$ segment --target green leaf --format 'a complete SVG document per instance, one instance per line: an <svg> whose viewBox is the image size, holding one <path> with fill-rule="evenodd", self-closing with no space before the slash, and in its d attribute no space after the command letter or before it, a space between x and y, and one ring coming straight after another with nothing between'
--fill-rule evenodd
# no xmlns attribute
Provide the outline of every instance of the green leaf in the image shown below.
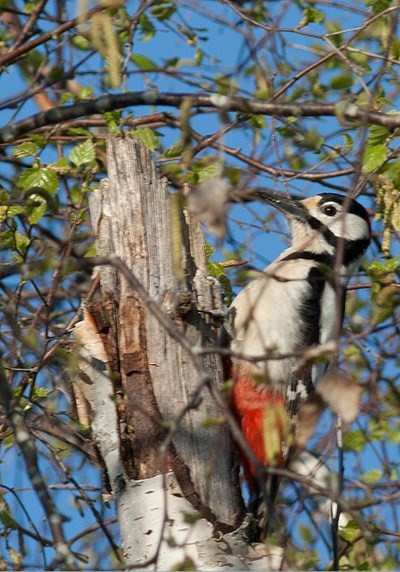
<svg viewBox="0 0 400 572"><path fill-rule="evenodd" d="M76 207L80 204L84 190L82 185L73 185L69 190L69 195L71 200Z"/></svg>
<svg viewBox="0 0 400 572"><path fill-rule="evenodd" d="M277 127L277 131L284 137L289 139L295 136L296 134L296 130L294 129L289 125L285 125Z"/></svg>
<svg viewBox="0 0 400 572"><path fill-rule="evenodd" d="M32 142L34 142L40 149L44 149L48 142L46 136L35 133L32 133L30 137L31 137Z"/></svg>
<svg viewBox="0 0 400 572"><path fill-rule="evenodd" d="M375 260L365 268L369 277L374 280L378 280L384 277L385 273L383 267L383 263L380 262L376 260Z"/></svg>
<svg viewBox="0 0 400 572"><path fill-rule="evenodd" d="M87 86L83 86L80 90L76 96L77 101L85 100L89 100L93 98L94 92L93 87Z"/></svg>
<svg viewBox="0 0 400 572"><path fill-rule="evenodd" d="M399 267L399 257L396 256L387 260L383 262L380 262L377 260L372 261L366 268L367 273L370 278L374 280L380 280L384 278L391 272L395 272Z"/></svg>
<svg viewBox="0 0 400 572"><path fill-rule="evenodd" d="M144 14L140 17L139 22L139 27L141 35L141 40L145 42L151 40L154 36L156 32L156 28L146 14Z"/></svg>
<svg viewBox="0 0 400 572"><path fill-rule="evenodd" d="M368 146L374 146L385 143L390 134L389 130L382 126L376 125L372 125L369 130L368 141Z"/></svg>
<svg viewBox="0 0 400 572"><path fill-rule="evenodd" d="M1 510L0 513L0 521L5 528L9 530L18 530L19 528L17 521L13 518L9 510Z"/></svg>
<svg viewBox="0 0 400 572"><path fill-rule="evenodd" d="M394 38L391 42L390 48L391 50L391 54L393 58L398 59L400 58L400 39L398 39Z"/></svg>
<svg viewBox="0 0 400 572"><path fill-rule="evenodd" d="M25 2L24 7L24 11L26 14L30 14L35 10L37 9L37 2Z"/></svg>
<svg viewBox="0 0 400 572"><path fill-rule="evenodd" d="M35 387L33 393L32 398L35 399L41 399L45 398L53 391L42 387Z"/></svg>
<svg viewBox="0 0 400 572"><path fill-rule="evenodd" d="M362 173L370 173L378 168L385 162L388 150L387 145L380 144L376 145L367 147L364 153L363 158Z"/></svg>
<svg viewBox="0 0 400 572"><path fill-rule="evenodd" d="M90 132L88 129L81 127L71 127L69 130L71 134L88 137L90 137Z"/></svg>
<svg viewBox="0 0 400 572"><path fill-rule="evenodd" d="M24 189L29 189L35 187L43 188L44 189L51 194L55 193L58 187L58 178L56 174L51 169L43 167L33 167L25 170L20 176L18 180L19 185Z"/></svg>
<svg viewBox="0 0 400 572"><path fill-rule="evenodd" d="M341 539L351 543L355 541L354 540L360 536L360 528L358 524L353 520L349 520L345 526L341 527L340 526L339 534Z"/></svg>
<svg viewBox="0 0 400 572"><path fill-rule="evenodd" d="M207 241L205 243L204 250L207 261L208 261L215 252L215 249L213 245Z"/></svg>
<svg viewBox="0 0 400 572"><path fill-rule="evenodd" d="M68 166L68 161L66 157L61 157L55 161L52 165L55 167L60 168L67 168Z"/></svg>
<svg viewBox="0 0 400 572"><path fill-rule="evenodd" d="M183 140L179 139L176 143L171 146L163 151L163 154L165 158L172 158L179 157L182 153L184 149L184 144Z"/></svg>
<svg viewBox="0 0 400 572"><path fill-rule="evenodd" d="M398 429L391 429L388 434L387 436L387 440L392 443L397 444L395 445L400 445L400 429L396 428Z"/></svg>
<svg viewBox="0 0 400 572"><path fill-rule="evenodd" d="M152 14L161 21L163 21L169 18L173 15L176 10L175 3L167 0L162 0L157 2L155 6L151 9Z"/></svg>
<svg viewBox="0 0 400 572"><path fill-rule="evenodd" d="M346 148L351 150L353 147L353 140L351 136L347 133L343 133L343 136L345 141L344 145Z"/></svg>
<svg viewBox="0 0 400 572"><path fill-rule="evenodd" d="M33 203L33 204L27 207L29 212L28 219L31 224L36 224L45 214L47 210L47 203L46 199L42 196L38 194L33 193L29 197Z"/></svg>
<svg viewBox="0 0 400 572"><path fill-rule="evenodd" d="M357 570L360 572L364 572L362 571L368 572L372 570L371 563L367 560L363 561L365 562L357 563Z"/></svg>
<svg viewBox="0 0 400 572"><path fill-rule="evenodd" d="M375 418L371 418L368 426L369 432L369 436L371 440L380 441L385 438L387 433L389 429L389 425L387 421Z"/></svg>
<svg viewBox="0 0 400 572"><path fill-rule="evenodd" d="M91 139L87 139L87 140L80 144L74 147L71 151L69 157L72 163L73 163L77 166L81 166L85 164L92 163L95 159L95 149L93 143Z"/></svg>
<svg viewBox="0 0 400 572"><path fill-rule="evenodd" d="M397 271L399 267L399 257L395 257L391 258L383 262L382 266L385 273L386 272L387 273Z"/></svg>
<svg viewBox="0 0 400 572"><path fill-rule="evenodd" d="M224 297L224 301L228 307L231 303L233 298L233 293L230 281L225 272L225 269L222 264L216 261L208 261L207 265L208 275L212 276L218 280L221 285L223 291Z"/></svg>
<svg viewBox="0 0 400 572"><path fill-rule="evenodd" d="M301 24L305 25L309 23L318 23L323 21L325 17L325 13L321 11L311 7L307 7L303 12L304 16L301 22Z"/></svg>
<svg viewBox="0 0 400 572"><path fill-rule="evenodd" d="M216 176L220 169L220 162L213 157L210 156L205 159L192 164L192 168L188 172L188 182L193 184L197 184Z"/></svg>
<svg viewBox="0 0 400 572"><path fill-rule="evenodd" d="M371 319L371 323L375 325L376 324L384 321L392 316L399 304L399 291L395 284L388 284L383 281L373 284L372 291L372 301L374 302ZM378 440L386 436L386 432L389 428L388 423L383 421L377 421L372 419L370 425L372 431L373 429L375 433L371 433L371 438Z"/></svg>
<svg viewBox="0 0 400 572"><path fill-rule="evenodd" d="M200 66L203 60L204 54L204 53L199 47L197 50L196 48L195 59L194 57L195 64L196 66Z"/></svg>
<svg viewBox="0 0 400 572"><path fill-rule="evenodd" d="M216 85L216 89L217 93L224 95L231 94L229 95L236 94L238 89L238 85L237 81L235 77L229 77L224 74L218 74L215 78Z"/></svg>
<svg viewBox="0 0 400 572"><path fill-rule="evenodd" d="M11 230L6 230L0 234L0 243L5 245L8 249L15 252L17 261L22 260L25 254L30 243L29 238L17 231Z"/></svg>
<svg viewBox="0 0 400 572"><path fill-rule="evenodd" d="M95 243L93 243L89 248L87 252L85 253L84 257L88 257L89 258L93 257L97 255L97 248Z"/></svg>
<svg viewBox="0 0 400 572"><path fill-rule="evenodd" d="M380 570L391 571L397 571L398 569L398 556L394 555L389 555L380 560L379 564L379 568Z"/></svg>
<svg viewBox="0 0 400 572"><path fill-rule="evenodd" d="M30 239L28 237L17 231L15 231L14 235L14 239L16 247L19 253L25 255L25 254L30 243Z"/></svg>
<svg viewBox="0 0 400 572"><path fill-rule="evenodd" d="M174 58L171 58L164 60L164 67L167 68L175 68L179 65L177 64L181 64L183 60L181 60L177 57L172 57Z"/></svg>
<svg viewBox="0 0 400 572"><path fill-rule="evenodd" d="M369 65L369 61L370 61L367 55L363 53L358 52L354 52L350 54L349 55L349 59L364 69L364 71L371 71L371 67Z"/></svg>
<svg viewBox="0 0 400 572"><path fill-rule="evenodd" d="M8 217L13 217L24 212L24 208L21 206L16 206L18 205L13 206L1 205L0 208L0 223L4 222Z"/></svg>
<svg viewBox="0 0 400 572"><path fill-rule="evenodd" d="M252 115L249 119L249 124L257 130L266 128L267 124L265 117L261 115Z"/></svg>
<svg viewBox="0 0 400 572"><path fill-rule="evenodd" d="M385 10L390 6L391 0L375 0L372 4L372 10L375 14L379 14Z"/></svg>
<svg viewBox="0 0 400 572"><path fill-rule="evenodd" d="M317 129L310 129L305 131L301 142L301 146L305 147L315 152L315 153L319 153L321 147L324 142L324 138L322 137Z"/></svg>
<svg viewBox="0 0 400 572"><path fill-rule="evenodd" d="M132 61L136 64L138 68L142 69L144 71L152 71L156 70L158 66L151 59L146 56L142 54L133 54L131 57Z"/></svg>
<svg viewBox="0 0 400 572"><path fill-rule="evenodd" d="M340 74L336 75L331 78L330 85L332 89L346 89L352 86L354 81L353 75L349 74Z"/></svg>
<svg viewBox="0 0 400 572"><path fill-rule="evenodd" d="M26 142L17 146L13 149L13 153L16 158L18 158L31 157L29 156L35 157L39 149L39 148L35 143L31 142Z"/></svg>
<svg viewBox="0 0 400 572"><path fill-rule="evenodd" d="M73 95L70 92L66 91L62 93L60 99L60 104L63 105L73 99Z"/></svg>
<svg viewBox="0 0 400 572"><path fill-rule="evenodd" d="M360 475L360 479L365 483L371 485L378 483L381 479L383 475L384 474L382 470L374 468L367 472Z"/></svg>
<svg viewBox="0 0 400 572"><path fill-rule="evenodd" d="M299 528L299 533L303 541L308 545L309 545L313 544L316 540L315 536L314 536L310 527L300 523Z"/></svg>
<svg viewBox="0 0 400 572"><path fill-rule="evenodd" d="M360 452L364 449L367 442L366 437L363 431L357 428L356 430L349 432L344 435L344 451L351 451Z"/></svg>
<svg viewBox="0 0 400 572"><path fill-rule="evenodd" d="M382 170L385 176L389 177L389 179L393 182L393 186L399 189L400 185L400 161L398 160L394 160L389 163L386 163L382 168Z"/></svg>
<svg viewBox="0 0 400 572"><path fill-rule="evenodd" d="M72 46L78 49L83 51L87 51L91 48L91 44L89 40L84 36L80 34L77 34L71 38L71 42Z"/></svg>
<svg viewBox="0 0 400 572"><path fill-rule="evenodd" d="M130 131L130 134L135 138L141 141L150 151L154 151L160 144L160 142L156 134L152 129L145 127L141 127Z"/></svg>
<svg viewBox="0 0 400 572"><path fill-rule="evenodd" d="M164 170L166 174L171 181L183 181L185 177L185 174L183 168L181 164L176 162L169 162L171 163L166 163L164 166Z"/></svg>
<svg viewBox="0 0 400 572"><path fill-rule="evenodd" d="M111 133L115 133L118 129L120 125L120 121L122 116L122 114L121 110L113 110L111 111L105 112L104 115L106 122L108 130Z"/></svg>

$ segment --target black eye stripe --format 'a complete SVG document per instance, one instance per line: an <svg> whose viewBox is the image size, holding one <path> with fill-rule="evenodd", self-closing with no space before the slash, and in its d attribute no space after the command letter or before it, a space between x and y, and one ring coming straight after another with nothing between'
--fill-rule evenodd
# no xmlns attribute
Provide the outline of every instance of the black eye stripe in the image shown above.
<svg viewBox="0 0 400 572"><path fill-rule="evenodd" d="M324 204L331 203L339 205L345 205L346 209L346 213L351 213L361 218L369 223L369 217L367 212L363 206L355 200L336 193L321 193L320 196L319 207L323 206Z"/></svg>

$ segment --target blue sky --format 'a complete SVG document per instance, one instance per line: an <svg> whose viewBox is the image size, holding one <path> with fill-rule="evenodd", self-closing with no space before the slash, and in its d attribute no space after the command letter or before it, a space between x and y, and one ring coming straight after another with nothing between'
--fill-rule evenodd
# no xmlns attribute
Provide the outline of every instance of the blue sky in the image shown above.
<svg viewBox="0 0 400 572"><path fill-rule="evenodd" d="M268 208L259 204L253 204L248 207L233 207L230 212L229 230L234 244L227 243L225 247L233 249L237 245L245 246L242 257L249 258L254 266L262 268L277 256L286 245L288 229L280 216L266 229L265 218ZM216 73L230 74L246 61L247 48L243 35L238 39L237 31L239 27L229 30L220 22L207 19L192 9L192 4L179 3L182 18L196 28L199 35L208 34L203 64L210 76ZM175 55L187 59L194 59L198 46L185 42L164 25L160 23L160 32L149 42L137 41L134 47L136 54L142 54L158 62ZM126 87L131 90L141 90L153 84L166 91L190 91L189 87L171 75L166 76L138 73L130 75ZM69 492L56 492L56 500L61 511L71 519L65 526L68 533L72 534L83 528L83 521L88 524L95 521L87 508L83 508L83 516L79 515L74 504L74 495ZM20 461L14 451L4 453L0 467L1 480L9 487L20 489L29 486ZM287 51L294 61L312 59L309 51L316 40L304 35L287 34ZM12 93L18 94L24 90L26 84L22 79L19 71L15 65L0 76L0 99L3 100ZM372 446L361 459L355 455L346 455L346 477L356 478L361 464L364 472L376 466L378 461ZM268 4L272 14L279 13L283 6L287 7L281 21L281 27L292 27L301 20L302 14L293 4L276 1ZM237 128L230 133L222 140L229 146L248 152L253 143L251 134L244 128ZM39 111L32 100L19 109L0 109L0 124L28 116ZM204 115L194 120L192 125L203 134L211 133L223 125L223 119L216 115ZM101 473L87 464L80 468L75 467L74 477L80 482L101 487ZM324 189L320 184L296 180L288 184L290 191L304 195L315 194ZM270 147L270 129L272 120L266 117L266 125L256 146L260 158ZM286 192L286 184L262 173L252 182ZM31 514L41 514L35 495L27 491L19 493ZM382 506L380 515L391 527L398 517L398 508ZM95 95L103 93L105 88L99 88L97 77L89 74L80 76L79 81L94 88ZM235 23L240 21L225 4L220 3L218 10L219 17ZM243 93L251 94L254 87L252 81L242 74L236 78ZM363 20L363 15L347 13L346 26L350 31ZM163 140L166 146L173 144L178 136L177 130L165 130ZM398 462L400 458L397 445L388 445L387 455ZM269 40L265 37L264 62L272 69L274 62L268 53ZM304 32L316 34L321 32L322 26L317 23L305 27ZM331 20L340 19L341 11L331 8L325 8ZM101 58L95 56L87 63L87 69L91 70L95 61L100 69L104 64ZM347 177L333 181L347 189L352 182ZM327 134L332 130L335 120L327 118L324 122ZM7 500L14 507L19 518L23 518L17 504L8 495ZM204 2L198 6L216 10L216 2ZM267 33L258 29L254 34L260 42ZM132 111L136 116L147 113L149 109L139 108ZM67 7L73 15L76 8L76 2L67 2ZM92 494L100 510L100 495L98 491ZM198 68L188 65L185 71L197 74ZM325 563L328 557L328 552L319 545ZM324 416L325 430L332 421L328 416ZM0 173L8 177L10 171L5 165ZM55 473L49 471L49 482L55 482ZM318 161L318 155L313 158L311 152L306 152L308 159ZM51 152L43 156L49 161L55 160ZM342 142L341 134L336 141L334 136L328 143ZM394 244L393 254L399 255L398 244ZM388 373L395 372L393 364L388 364ZM111 508L106 510L106 518L114 513ZM363 428L367 419L362 417L359 423ZM82 52L77 52L73 57L82 58ZM39 555L37 562L26 561L32 565L41 561ZM332 455L332 463L335 471L336 461ZM331 93L332 100L336 97L336 92ZM375 347L370 347L368 351L373 353ZM367 207L369 201L361 199ZM376 251L372 247L370 257ZM353 91L360 87L355 84ZM201 88L192 88L195 92Z"/></svg>

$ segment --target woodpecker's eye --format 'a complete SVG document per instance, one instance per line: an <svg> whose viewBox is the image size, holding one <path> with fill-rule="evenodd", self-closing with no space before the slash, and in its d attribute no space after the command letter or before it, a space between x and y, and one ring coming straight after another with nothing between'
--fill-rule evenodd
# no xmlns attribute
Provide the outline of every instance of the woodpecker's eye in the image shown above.
<svg viewBox="0 0 400 572"><path fill-rule="evenodd" d="M322 212L326 215L332 217L336 215L337 213L338 212L336 207L332 205L327 205L322 208Z"/></svg>

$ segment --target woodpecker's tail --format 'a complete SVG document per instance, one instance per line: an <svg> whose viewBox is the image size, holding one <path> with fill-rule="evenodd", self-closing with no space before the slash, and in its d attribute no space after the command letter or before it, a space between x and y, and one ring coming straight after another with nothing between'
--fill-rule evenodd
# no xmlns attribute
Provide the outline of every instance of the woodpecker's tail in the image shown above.
<svg viewBox="0 0 400 572"><path fill-rule="evenodd" d="M265 480L261 489L256 485L255 490L252 492L248 506L249 512L252 516L253 523L251 529L251 542L259 542L264 540L279 528L275 507L276 500L278 493L281 479L274 475L269 475Z"/></svg>

